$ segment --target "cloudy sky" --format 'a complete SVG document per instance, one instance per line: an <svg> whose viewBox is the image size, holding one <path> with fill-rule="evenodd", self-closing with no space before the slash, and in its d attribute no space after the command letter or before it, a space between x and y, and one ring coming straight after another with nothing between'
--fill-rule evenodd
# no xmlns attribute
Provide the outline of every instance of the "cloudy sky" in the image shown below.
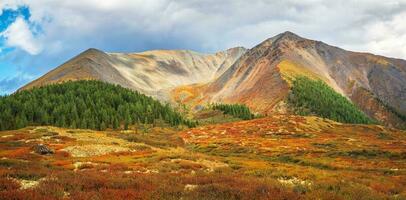
<svg viewBox="0 0 406 200"><path fill-rule="evenodd" d="M174 0L17 0L0 0L0 94L10 93L24 84L42 75L77 54L91 47L97 48L108 52L134 52L155 49L188 49L209 53L237 46L251 47L264 40L277 34L288 30L305 37L318 40L350 50L365 51L386 56L406 59L406 0L348 0L344 1L330 0Z"/></svg>

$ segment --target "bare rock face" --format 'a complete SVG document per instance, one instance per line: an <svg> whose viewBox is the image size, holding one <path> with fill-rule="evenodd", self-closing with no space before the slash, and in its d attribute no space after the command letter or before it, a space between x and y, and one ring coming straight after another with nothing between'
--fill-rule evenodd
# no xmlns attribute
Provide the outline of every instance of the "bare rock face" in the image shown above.
<svg viewBox="0 0 406 200"><path fill-rule="evenodd" d="M135 53L106 53L96 49L89 49L75 57L36 80L21 88L21 90L28 89L54 83L60 83L68 81L83 80L99 80L123 86L157 98L161 100L167 99L167 91L178 86L196 83L207 82L219 76L241 56L247 49L238 47L212 54L205 54L187 50L158 50Z"/></svg>
<svg viewBox="0 0 406 200"><path fill-rule="evenodd" d="M33 146L32 149L33 149L35 153L43 155L52 154L54 153L52 149L51 149L47 146L43 144L37 144Z"/></svg>

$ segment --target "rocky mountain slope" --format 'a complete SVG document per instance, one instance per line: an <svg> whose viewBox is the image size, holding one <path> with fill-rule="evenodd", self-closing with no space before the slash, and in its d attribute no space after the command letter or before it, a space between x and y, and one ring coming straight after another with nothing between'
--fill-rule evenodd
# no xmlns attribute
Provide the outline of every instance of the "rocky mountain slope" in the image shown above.
<svg viewBox="0 0 406 200"><path fill-rule="evenodd" d="M235 48L213 54L203 54L186 50L159 50L136 53L107 53L91 48L22 88L27 89L38 86L72 80L95 79L121 85L141 92L159 99L185 103L194 106L200 106L210 102L243 103L247 105L255 111L265 114L276 113L289 113L290 109L286 102L292 86L291 81L298 76L304 76L314 79L322 80L337 92L349 99L365 113L372 118L382 122L386 125L397 127L406 127L406 61L365 53L351 52L317 41L306 39L290 32L285 32L268 39L251 49Z"/></svg>
<svg viewBox="0 0 406 200"><path fill-rule="evenodd" d="M196 102L217 102L240 103L246 104L258 112L265 113L285 113L287 109L286 100L289 94L291 80L296 76L303 76L324 81L337 92L345 96L371 117L392 126L401 126L405 124L404 117L406 113L406 61L363 53L352 52L328 45L322 42L306 39L289 32L285 32L269 39L249 50L217 79L207 85L195 87L196 96L204 99ZM182 94L182 89L178 89L177 94Z"/></svg>
<svg viewBox="0 0 406 200"><path fill-rule="evenodd" d="M242 46L213 54L204 54L186 50L157 50L138 53L106 53L96 49L89 49L56 68L38 79L21 88L22 90L54 83L59 83L71 80L100 80L111 83L120 85L124 87L136 90L149 95L164 99L166 91L177 86L196 83L207 82L214 79L219 76L241 56L246 50Z"/></svg>

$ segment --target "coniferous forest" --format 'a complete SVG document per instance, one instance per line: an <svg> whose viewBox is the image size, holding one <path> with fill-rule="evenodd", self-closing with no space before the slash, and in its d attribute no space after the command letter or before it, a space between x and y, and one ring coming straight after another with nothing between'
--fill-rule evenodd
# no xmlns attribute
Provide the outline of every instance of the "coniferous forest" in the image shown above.
<svg viewBox="0 0 406 200"><path fill-rule="evenodd" d="M223 111L224 114L228 114L241 119L246 120L252 119L256 116L253 114L252 114L250 110L246 105L242 104L222 104L216 103L218 104L213 104L212 107L213 109Z"/></svg>
<svg viewBox="0 0 406 200"><path fill-rule="evenodd" d="M195 126L196 122L185 119L177 112L172 109L168 104L164 105L150 97L122 87L98 81L77 81L60 84L56 84L33 89L28 91L20 91L12 95L0 97L0 130L6 130L22 128L29 125L50 125L62 127L75 128L104 130L108 128L117 129L122 128L126 129L133 124L155 124L159 122L165 123L172 126L185 125L189 127Z"/></svg>
<svg viewBox="0 0 406 200"><path fill-rule="evenodd" d="M309 115L313 114L340 122L347 123L369 124L374 122L347 99L343 96L336 92L321 80L312 80L306 77L301 76L293 80L293 85L288 100L289 104L294 107L296 114L303 115Z"/></svg>

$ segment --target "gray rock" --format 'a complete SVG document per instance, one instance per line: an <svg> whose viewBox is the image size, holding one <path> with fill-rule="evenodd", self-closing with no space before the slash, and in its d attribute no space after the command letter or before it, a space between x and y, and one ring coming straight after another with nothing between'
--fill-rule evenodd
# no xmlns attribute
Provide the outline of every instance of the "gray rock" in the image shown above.
<svg viewBox="0 0 406 200"><path fill-rule="evenodd" d="M49 154L53 154L54 153L52 149L51 149L47 146L43 144L37 144L32 147L35 153L43 155Z"/></svg>

